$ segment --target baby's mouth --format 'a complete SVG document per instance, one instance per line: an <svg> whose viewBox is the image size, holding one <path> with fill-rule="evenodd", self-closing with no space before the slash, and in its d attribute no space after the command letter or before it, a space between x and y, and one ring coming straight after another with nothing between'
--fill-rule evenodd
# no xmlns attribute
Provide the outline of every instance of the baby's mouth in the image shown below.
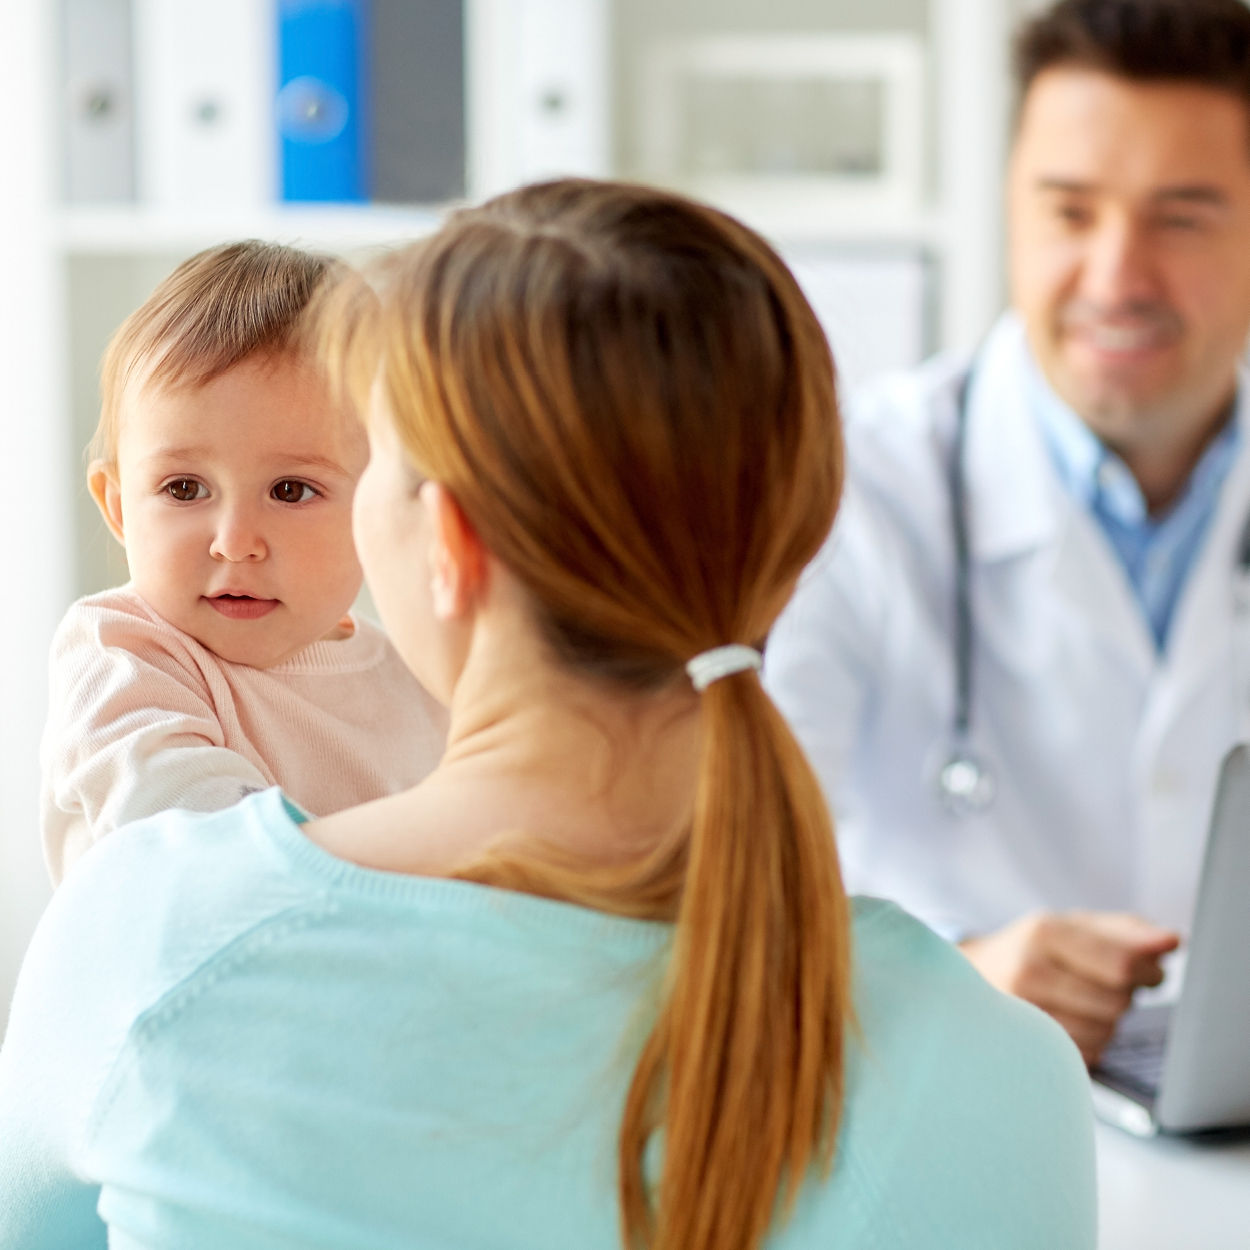
<svg viewBox="0 0 1250 1250"><path fill-rule="evenodd" d="M254 620L266 615L279 605L279 601L274 599L262 599L247 594L224 592L206 598L208 603L223 616L236 620Z"/></svg>

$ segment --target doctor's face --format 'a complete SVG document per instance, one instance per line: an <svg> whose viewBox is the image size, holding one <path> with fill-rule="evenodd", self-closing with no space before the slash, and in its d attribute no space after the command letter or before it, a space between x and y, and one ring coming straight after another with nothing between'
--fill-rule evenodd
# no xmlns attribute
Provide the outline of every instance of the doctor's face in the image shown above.
<svg viewBox="0 0 1250 1250"><path fill-rule="evenodd" d="M1026 94L1008 175L1009 263L1013 303L1024 319L1031 350L1052 387L1104 441L1131 461L1135 451L1150 455L1200 442L1233 393L1235 364L1250 331L1250 119L1243 103L1229 92L1185 83L1137 83L1081 67L1057 67L1040 73Z"/></svg>

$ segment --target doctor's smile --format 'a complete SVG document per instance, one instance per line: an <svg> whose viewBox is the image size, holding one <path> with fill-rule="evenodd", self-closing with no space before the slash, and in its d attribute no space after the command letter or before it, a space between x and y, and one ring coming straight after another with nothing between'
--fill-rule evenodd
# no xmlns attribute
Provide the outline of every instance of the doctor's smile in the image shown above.
<svg viewBox="0 0 1250 1250"><path fill-rule="evenodd" d="M1063 308L1059 317L1059 333L1074 351L1084 354L1094 366L1139 368L1173 349L1183 336L1183 326L1178 316L1169 309L1159 307L1121 315L1101 315L1080 305Z"/></svg>

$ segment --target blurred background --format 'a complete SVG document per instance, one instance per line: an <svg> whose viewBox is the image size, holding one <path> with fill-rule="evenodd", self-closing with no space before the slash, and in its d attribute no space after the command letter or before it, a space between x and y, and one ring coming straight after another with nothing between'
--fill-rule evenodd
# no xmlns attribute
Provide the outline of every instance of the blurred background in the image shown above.
<svg viewBox="0 0 1250 1250"><path fill-rule="evenodd" d="M719 204L761 230L788 258L828 330L845 388L944 348L971 349L1002 304L1000 179L1010 115L1009 37L1028 0L0 0L0 66L12 122L0 174L0 370L9 481L0 493L0 530L8 549L0 644L0 1028L23 949L48 895L38 836L38 741L44 718L47 644L72 598L126 579L124 561L98 521L85 489L83 449L97 420L97 362L111 331L176 263L206 245L258 236L359 257L430 231L449 205L553 174L616 176L665 184Z"/></svg>

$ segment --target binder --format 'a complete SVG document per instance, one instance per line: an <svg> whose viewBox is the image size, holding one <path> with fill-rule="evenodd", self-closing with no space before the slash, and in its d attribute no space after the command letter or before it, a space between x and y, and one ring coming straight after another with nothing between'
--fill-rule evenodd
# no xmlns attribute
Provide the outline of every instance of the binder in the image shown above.
<svg viewBox="0 0 1250 1250"><path fill-rule="evenodd" d="M523 0L521 40L518 55L520 74L519 116L521 123L518 179L523 181L563 174L602 176L608 174L608 14L606 0Z"/></svg>
<svg viewBox="0 0 1250 1250"><path fill-rule="evenodd" d="M130 0L62 0L60 13L63 158L62 178L65 200L77 203L131 200L135 194Z"/></svg>
<svg viewBox="0 0 1250 1250"><path fill-rule="evenodd" d="M277 130L280 138L281 198L288 201L365 201L369 192L369 31L371 14L369 0L278 0L279 86L277 97Z"/></svg>
<svg viewBox="0 0 1250 1250"><path fill-rule="evenodd" d="M608 0L468 0L469 124L469 193L477 199L525 182L558 175L606 176L610 168L609 94L611 89Z"/></svg>
<svg viewBox="0 0 1250 1250"><path fill-rule="evenodd" d="M193 207L256 206L274 199L275 165L272 113L274 82L272 15L266 0L134 0L138 191L142 199L157 205Z"/></svg>
<svg viewBox="0 0 1250 1250"><path fill-rule="evenodd" d="M465 49L464 6L461 0L373 0L370 44L372 67L371 135L372 199L395 203L431 203L462 198L465 194Z"/></svg>

